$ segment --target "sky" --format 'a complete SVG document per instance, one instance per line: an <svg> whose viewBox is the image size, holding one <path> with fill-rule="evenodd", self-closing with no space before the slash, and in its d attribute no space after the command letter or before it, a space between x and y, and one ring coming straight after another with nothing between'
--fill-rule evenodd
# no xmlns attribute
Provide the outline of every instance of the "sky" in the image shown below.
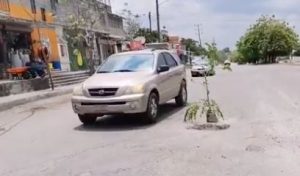
<svg viewBox="0 0 300 176"><path fill-rule="evenodd" d="M160 6L161 26L165 26L169 32L169 35L176 35L187 38L191 38L198 40L197 30L195 26L198 23L201 27L201 37L203 43L215 41L220 49L227 47L234 48L236 43L239 39L246 31L249 26L254 23L262 15L274 15L279 19L285 20L289 22L290 26L295 27L296 32L300 35L300 13L299 6L300 0L229 0L159 0L161 4ZM112 9L116 13L120 13L124 8L128 9L137 14L148 14L150 10L152 12L153 28L156 28L156 19L155 0L111 0ZM148 16L146 15L141 17L140 22L142 26L147 27L149 26ZM123 4L128 3L127 7Z"/></svg>

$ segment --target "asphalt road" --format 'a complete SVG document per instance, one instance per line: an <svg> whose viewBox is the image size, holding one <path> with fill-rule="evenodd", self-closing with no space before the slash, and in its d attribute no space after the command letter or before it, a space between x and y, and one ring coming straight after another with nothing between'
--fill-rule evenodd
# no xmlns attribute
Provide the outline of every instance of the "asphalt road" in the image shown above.
<svg viewBox="0 0 300 176"><path fill-rule="evenodd" d="M83 127L71 110L70 99L69 95L28 104L5 112L0 113L0 175L17 176L34 176L38 175L61 176L67 175L82 176L98 175L103 176L198 176L218 176L222 175L237 176L262 176L269 175L296 176L300 175L300 73L300 66L274 65L266 65L262 66L233 66L233 72L218 70L217 75L209 79L212 97L219 103L225 115L226 121L232 126L228 129L223 131L215 131L207 130L201 131L189 129L187 124L183 123L184 109L178 109L171 103L164 105L161 109L160 121L154 125L145 125L142 120L136 117L109 117L99 120L95 126L89 127ZM205 96L201 78L195 78L189 85L189 94L190 102L195 102Z"/></svg>

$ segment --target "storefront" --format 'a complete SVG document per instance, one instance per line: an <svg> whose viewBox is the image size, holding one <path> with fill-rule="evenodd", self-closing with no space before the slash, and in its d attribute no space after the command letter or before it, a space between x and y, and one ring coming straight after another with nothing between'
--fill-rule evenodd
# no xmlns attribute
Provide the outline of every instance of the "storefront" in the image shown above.
<svg viewBox="0 0 300 176"><path fill-rule="evenodd" d="M41 58L41 49L46 46L50 54L49 62L59 62L58 49L58 45L57 38L54 26L49 25L40 23L34 23L31 21L26 21L22 20L11 22L13 21L0 21L0 80L9 78L7 71L8 68L12 68L25 66L27 62L29 62L34 58Z"/></svg>
<svg viewBox="0 0 300 176"><path fill-rule="evenodd" d="M6 71L8 68L21 67L26 65L26 63L30 62L30 58L32 58L32 48L31 33L32 29L31 29L30 25L11 24L7 23L3 23L1 24L0 25L0 31L1 29L0 36L0 79L7 79L8 75Z"/></svg>

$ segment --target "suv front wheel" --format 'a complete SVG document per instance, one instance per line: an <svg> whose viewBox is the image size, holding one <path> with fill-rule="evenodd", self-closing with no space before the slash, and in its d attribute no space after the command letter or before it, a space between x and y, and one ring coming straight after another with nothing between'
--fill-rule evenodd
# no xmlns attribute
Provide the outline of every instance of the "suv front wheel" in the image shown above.
<svg viewBox="0 0 300 176"><path fill-rule="evenodd" d="M78 115L79 118L81 122L85 125L90 125L95 123L97 119L97 116L91 115Z"/></svg>
<svg viewBox="0 0 300 176"><path fill-rule="evenodd" d="M183 107L181 106L186 106L187 102L187 95L188 97L186 84L184 81L181 85L181 88L179 94L175 99L177 105Z"/></svg>
<svg viewBox="0 0 300 176"><path fill-rule="evenodd" d="M159 105L158 100L159 102L158 97L156 93L152 92L149 97L148 100L147 109L145 113L144 112L144 117L145 117L148 123L155 123L157 120Z"/></svg>

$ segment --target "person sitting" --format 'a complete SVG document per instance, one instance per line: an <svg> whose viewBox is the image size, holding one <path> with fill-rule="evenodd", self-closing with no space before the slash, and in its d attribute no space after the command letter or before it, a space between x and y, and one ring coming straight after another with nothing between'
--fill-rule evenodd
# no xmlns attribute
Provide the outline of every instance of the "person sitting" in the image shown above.
<svg viewBox="0 0 300 176"><path fill-rule="evenodd" d="M26 63L26 66L28 66L31 74L33 78L34 77L39 76L39 77L44 78L46 75L46 71L45 73L46 66L44 62L39 58L35 58L34 60L28 63Z"/></svg>

